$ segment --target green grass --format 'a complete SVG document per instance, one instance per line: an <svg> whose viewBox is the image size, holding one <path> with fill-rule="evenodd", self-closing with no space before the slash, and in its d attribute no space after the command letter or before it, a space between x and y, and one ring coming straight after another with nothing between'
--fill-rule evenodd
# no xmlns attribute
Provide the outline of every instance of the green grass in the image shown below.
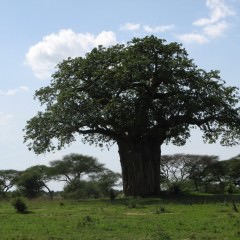
<svg viewBox="0 0 240 240"><path fill-rule="evenodd" d="M16 213L15 209L11 206L10 202L0 201L0 240L67 240L97 240L113 239L126 240L130 239L137 240L188 240L206 240L210 239L223 240L234 240L240 239L240 212L235 211L230 200L222 199L219 202L211 201L211 196L208 203L199 196L199 203L196 201L197 195L190 202L191 198L179 198L180 203L176 203L173 199L126 199L113 201L103 200L67 201L68 200L57 201L37 200L27 201L28 208L31 213L25 214Z"/></svg>

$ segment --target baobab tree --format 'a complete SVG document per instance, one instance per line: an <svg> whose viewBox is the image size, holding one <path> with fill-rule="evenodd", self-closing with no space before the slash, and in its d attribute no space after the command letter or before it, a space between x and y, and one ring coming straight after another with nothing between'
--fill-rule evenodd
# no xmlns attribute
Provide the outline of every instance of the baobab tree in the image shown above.
<svg viewBox="0 0 240 240"><path fill-rule="evenodd" d="M84 57L70 58L61 62L53 75L50 85L36 91L35 96L46 108L28 121L25 130L25 141L30 149L38 154L59 149L75 141L76 134L81 134L83 141L102 145L104 143L115 142L118 146L123 178L123 188L126 195L143 196L159 195L160 189L160 161L162 144L169 142L182 146L190 136L191 128L199 128L203 133L203 137L206 142L212 143L219 139L222 145L231 145L239 143L239 109L237 105L239 97L236 87L229 87L221 79L218 71L206 71L197 67L189 57L185 49L179 43L169 43L154 36L148 36L143 38L135 38L126 44L119 44L106 48L102 46L95 48Z"/></svg>

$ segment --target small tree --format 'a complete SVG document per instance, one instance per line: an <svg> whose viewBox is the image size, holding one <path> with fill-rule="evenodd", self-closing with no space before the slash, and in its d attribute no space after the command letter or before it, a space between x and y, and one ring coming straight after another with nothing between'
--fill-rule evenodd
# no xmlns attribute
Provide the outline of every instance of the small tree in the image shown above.
<svg viewBox="0 0 240 240"><path fill-rule="evenodd" d="M74 184L81 181L85 176L85 178L89 175L98 173L104 170L103 164L99 163L95 158L89 156L85 156L80 154L71 154L64 156L62 160L58 160L52 161L50 163L51 168L50 169L50 173L55 180L62 181L66 183L67 184Z"/></svg>
<svg viewBox="0 0 240 240"><path fill-rule="evenodd" d="M213 180L214 171L210 171L210 166L215 165L218 161L218 157L216 156L199 155L183 154L176 154L174 155L163 155L161 162L161 171L164 182L167 182L168 187L172 187L179 188L179 191L185 185L189 190L189 183L192 182L194 186L196 191L199 191L199 187L203 185L207 181L211 181ZM211 174L211 180L210 179L210 173Z"/></svg>
<svg viewBox="0 0 240 240"><path fill-rule="evenodd" d="M90 176L90 179L89 177L90 182L94 182L97 185L101 192L103 196L110 196L110 194L114 192L113 188L121 185L120 181L121 175L118 173L116 173L108 169L104 169L103 171L97 174Z"/></svg>
<svg viewBox="0 0 240 240"><path fill-rule="evenodd" d="M62 160L57 160L50 162L50 173L53 178L58 181L62 181L66 183L64 190L65 196L70 196L79 198L84 197L97 197L109 195L109 192L112 187L116 185L117 181L119 181L120 175L104 167L104 165L100 163L96 159L92 157L79 154L70 154L65 156L64 156Z"/></svg>
<svg viewBox="0 0 240 240"><path fill-rule="evenodd" d="M51 172L51 168L47 166L43 165L35 165L37 166L32 166L26 170L36 174L39 178L40 185L42 186L41 189L43 189L47 190L48 193L50 198L52 199L53 197L53 191L49 188L48 183L49 181L53 180L53 178Z"/></svg>
<svg viewBox="0 0 240 240"><path fill-rule="evenodd" d="M34 171L30 168L22 172L21 173L18 177L16 181L16 186L17 184L18 189L22 194L24 196L28 198L34 198L40 195L44 186L44 183L42 179L41 173Z"/></svg>
<svg viewBox="0 0 240 240"><path fill-rule="evenodd" d="M16 179L19 174L20 173L16 170L12 170L12 169L10 170L0 170L0 196L5 194L7 192L14 186Z"/></svg>
<svg viewBox="0 0 240 240"><path fill-rule="evenodd" d="M233 183L235 185L239 187L240 185L240 155L238 155L230 159L223 161L219 162L221 166L225 171L225 176L229 183Z"/></svg>

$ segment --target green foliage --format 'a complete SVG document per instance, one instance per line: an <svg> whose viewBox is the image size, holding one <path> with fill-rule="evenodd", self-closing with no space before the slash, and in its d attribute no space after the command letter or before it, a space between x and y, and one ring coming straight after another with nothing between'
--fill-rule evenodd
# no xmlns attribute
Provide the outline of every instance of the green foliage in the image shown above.
<svg viewBox="0 0 240 240"><path fill-rule="evenodd" d="M228 184L225 188L225 190L228 194L232 194L237 192L237 187L231 182L229 183Z"/></svg>
<svg viewBox="0 0 240 240"><path fill-rule="evenodd" d="M161 159L161 183L162 189L173 193L190 192L202 192L218 194L223 193L227 193L231 194L239 192L239 188L240 182L239 173L240 161L239 156L223 161L219 161L217 156L198 155L180 154L175 154L173 155L163 155Z"/></svg>
<svg viewBox="0 0 240 240"><path fill-rule="evenodd" d="M99 174L91 175L90 177L90 181L94 183L98 187L101 192L103 196L113 196L115 193L113 189L113 187L122 185L119 182L121 175L118 173L116 173L108 169L104 169L103 171L98 173Z"/></svg>
<svg viewBox="0 0 240 240"><path fill-rule="evenodd" d="M111 201L115 200L116 196L116 191L115 190L111 188L109 194L110 199Z"/></svg>
<svg viewBox="0 0 240 240"><path fill-rule="evenodd" d="M240 185L240 177L239 179L240 173L240 155L238 155L228 160L222 161L219 163L224 170L226 175L229 180L230 181L236 185Z"/></svg>
<svg viewBox="0 0 240 240"><path fill-rule="evenodd" d="M185 49L179 43L166 43L165 40L152 36L142 38L135 38L125 45L119 44L106 48L102 46L95 48L84 57L69 58L60 63L50 85L42 88L36 92L35 97L47 108L28 121L25 130L25 140L28 144L29 148L38 153L59 149L75 140L75 134L82 134L85 141L98 144L121 139L137 139L143 136L153 137L161 141L171 141L175 144L182 145L190 135L190 128L199 127L203 132L204 139L209 142L214 142L221 136L221 143L231 145L239 142L239 110L237 106L239 99L237 88L225 86L225 82L220 79L219 71L213 71L207 72L198 68L189 57ZM58 140L57 146L53 144Z"/></svg>
<svg viewBox="0 0 240 240"><path fill-rule="evenodd" d="M51 166L50 171L51 176L57 180L64 181L68 184L71 183L79 181L84 177L86 177L91 174L95 174L100 173L105 170L104 169L103 164L99 163L96 158L79 154L71 154L64 156L62 160L57 160L49 162Z"/></svg>
<svg viewBox="0 0 240 240"><path fill-rule="evenodd" d="M179 182L172 182L174 183L170 184L169 189L168 191L175 194L179 194L183 192L184 191L183 188L183 184L182 184Z"/></svg>
<svg viewBox="0 0 240 240"><path fill-rule="evenodd" d="M26 213L27 211L27 206L25 202L22 198L19 197L12 200L12 205L18 213Z"/></svg>
<svg viewBox="0 0 240 240"><path fill-rule="evenodd" d="M135 38L126 44L119 44L106 48L102 46L95 48L84 57L69 58L58 64L57 70L52 76L52 80L49 86L42 88L35 92L35 97L45 109L27 122L24 140L30 149L38 154L61 149L76 140L75 136L81 134L83 142L99 145L117 143L119 147L120 158L123 169L123 188L126 195L143 196L159 194L159 178L158 165L160 158L160 146L164 143L171 142L176 145L184 145L191 134L191 129L198 128L203 132L204 142L213 143L219 139L222 145L233 145L239 143L240 135L239 93L237 88L226 86L225 82L220 78L219 71L206 71L197 67L189 57L182 45L177 43L169 43L154 36L148 36L143 38ZM140 177L131 179L128 175L135 175L136 168ZM146 150L143 146L148 146L148 155L146 158ZM145 160L149 164L144 164ZM132 155L128 154L131 150Z"/></svg>
<svg viewBox="0 0 240 240"><path fill-rule="evenodd" d="M94 158L89 156L85 156L80 154L70 154L65 156L64 156L62 160L57 160L50 162L51 167L50 170L50 174L55 180L60 181L64 181L66 184L63 196L69 198L98 198L102 196L109 196L111 188L115 186L121 176L117 173L115 173L110 170L106 168Z"/></svg>
<svg viewBox="0 0 240 240"><path fill-rule="evenodd" d="M18 177L16 184L18 188L22 195L28 198L33 198L39 196L44 186L44 184L42 180L41 175L39 172L26 170L27 171L23 171Z"/></svg>
<svg viewBox="0 0 240 240"><path fill-rule="evenodd" d="M81 199L88 198L98 198L102 196L103 196L101 191L98 186L95 182L91 182L82 180L83 181L76 181L69 184L65 186L63 194L64 197L67 198Z"/></svg>
<svg viewBox="0 0 240 240"><path fill-rule="evenodd" d="M0 196L2 196L14 186L16 179L19 174L20 173L16 170L10 169L8 170L0 170Z"/></svg>

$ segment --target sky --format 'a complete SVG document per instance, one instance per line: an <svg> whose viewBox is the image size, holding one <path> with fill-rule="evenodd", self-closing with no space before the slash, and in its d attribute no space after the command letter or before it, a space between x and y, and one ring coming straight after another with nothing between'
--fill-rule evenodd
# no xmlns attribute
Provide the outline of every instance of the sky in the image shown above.
<svg viewBox="0 0 240 240"><path fill-rule="evenodd" d="M39 1L29 0L10 0L6 1L0 0L0 169L10 169L23 170L31 166L41 164L47 165L52 160L60 159L66 154L75 153L93 156L114 171L121 172L118 154L118 149L116 145L112 146L109 150L98 148L81 143L80 138L76 142L62 150L54 153L36 155L27 149L27 145L23 143L24 128L27 120L34 116L41 108L39 102L33 99L34 92L41 87L49 85L52 73L56 70L56 64L69 57L83 56L94 47L99 45L110 46L117 43L125 43L135 37L143 37L152 34L169 42L180 42L198 67L207 70L220 70L222 79L229 85L240 87L240 0L121 0L90 0L86 1L76 0L43 0ZM203 144L200 131L193 131L191 137L185 146L179 147L171 145L162 145L162 154L169 154L180 153L218 155L221 160L228 159L240 154L240 147L223 147L218 144Z"/></svg>

